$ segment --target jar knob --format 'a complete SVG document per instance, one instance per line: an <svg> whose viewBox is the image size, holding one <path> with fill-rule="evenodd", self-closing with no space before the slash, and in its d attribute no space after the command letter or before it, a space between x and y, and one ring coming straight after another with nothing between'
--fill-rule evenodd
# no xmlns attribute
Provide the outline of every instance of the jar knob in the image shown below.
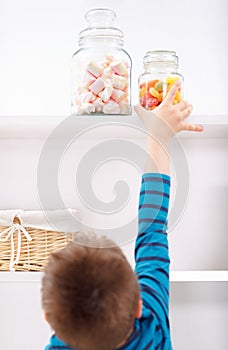
<svg viewBox="0 0 228 350"><path fill-rule="evenodd" d="M112 25L116 17L116 13L113 10L105 8L97 8L99 9L94 9L90 10L85 14L85 18L90 28L91 27L112 27Z"/></svg>

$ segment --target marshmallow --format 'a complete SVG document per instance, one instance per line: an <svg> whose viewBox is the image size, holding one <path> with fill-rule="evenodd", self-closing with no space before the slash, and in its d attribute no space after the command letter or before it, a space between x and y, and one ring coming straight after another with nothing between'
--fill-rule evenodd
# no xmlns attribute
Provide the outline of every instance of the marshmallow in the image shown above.
<svg viewBox="0 0 228 350"><path fill-rule="evenodd" d="M123 102L121 101L119 105L120 109L120 114L124 114L126 115L130 114L131 110L129 103Z"/></svg>
<svg viewBox="0 0 228 350"><path fill-rule="evenodd" d="M122 98L122 101L120 102L125 103L129 104L129 100L126 96L123 100Z"/></svg>
<svg viewBox="0 0 228 350"><path fill-rule="evenodd" d="M93 103L93 104L95 107L95 112L100 113L104 112L103 111L103 108L104 104L101 99L102 98L97 98Z"/></svg>
<svg viewBox="0 0 228 350"><path fill-rule="evenodd" d="M120 112L120 108L118 103L114 102L109 102L105 104L104 103L103 112L103 113L108 114L119 114Z"/></svg>
<svg viewBox="0 0 228 350"><path fill-rule="evenodd" d="M112 85L107 85L103 91L102 91L98 94L101 99L105 102L107 102L111 96L113 92L114 89L113 89Z"/></svg>
<svg viewBox="0 0 228 350"><path fill-rule="evenodd" d="M75 92L74 94L75 98L75 100L74 100L76 105L81 103L80 97L82 93L83 94L89 91L88 90L88 89L84 87L80 86L79 86Z"/></svg>
<svg viewBox="0 0 228 350"><path fill-rule="evenodd" d="M82 93L79 97L79 101L82 103L86 103L94 101L96 98L92 92L90 91L91 92Z"/></svg>
<svg viewBox="0 0 228 350"><path fill-rule="evenodd" d="M85 71L85 72L82 79L82 85L87 87L95 81L97 79L94 76L87 71Z"/></svg>
<svg viewBox="0 0 228 350"><path fill-rule="evenodd" d="M93 113L95 112L95 108L94 104L90 103L83 103L83 104L79 106L78 111L78 113L83 114L88 114Z"/></svg>
<svg viewBox="0 0 228 350"><path fill-rule="evenodd" d="M91 61L88 65L87 67L87 71L89 72L96 77L97 77L103 72L103 68L102 64Z"/></svg>
<svg viewBox="0 0 228 350"><path fill-rule="evenodd" d="M105 85L104 80L99 77L99 78L96 79L95 82L90 85L89 88L94 94L98 95L100 91L102 91L104 89Z"/></svg>
<svg viewBox="0 0 228 350"><path fill-rule="evenodd" d="M112 78L112 69L109 67L108 67L104 69L102 74L101 76L103 80L110 79Z"/></svg>
<svg viewBox="0 0 228 350"><path fill-rule="evenodd" d="M107 62L110 64L114 59L114 57L110 55L106 55L105 57Z"/></svg>
<svg viewBox="0 0 228 350"><path fill-rule="evenodd" d="M124 63L119 60L120 61L114 61L110 63L110 66L116 74L123 76L123 75L127 75L128 71L127 72L127 68Z"/></svg>
<svg viewBox="0 0 228 350"><path fill-rule="evenodd" d="M112 83L113 87L119 89L124 90L126 88L127 84L127 79L124 77L114 74L112 76Z"/></svg>
<svg viewBox="0 0 228 350"><path fill-rule="evenodd" d="M121 90L117 89L114 88L112 93L111 96L111 97L114 101L119 102L125 97L125 92Z"/></svg>

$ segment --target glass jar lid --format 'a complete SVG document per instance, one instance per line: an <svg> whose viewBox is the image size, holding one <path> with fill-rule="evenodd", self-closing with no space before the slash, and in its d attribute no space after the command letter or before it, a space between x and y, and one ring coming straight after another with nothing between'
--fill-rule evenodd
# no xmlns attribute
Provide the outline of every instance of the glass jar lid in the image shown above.
<svg viewBox="0 0 228 350"><path fill-rule="evenodd" d="M161 50L156 50L152 51L147 51L143 59L144 66L155 63L164 63L171 64L177 66L178 66L179 61L175 51Z"/></svg>
<svg viewBox="0 0 228 350"><path fill-rule="evenodd" d="M123 37L124 37L123 33L120 29L113 27L113 23L116 17L116 13L113 10L105 8L99 8L90 10L85 14L85 18L88 24L88 28L82 30L79 34L79 44L81 44L85 38L113 38L119 40L120 44L123 44Z"/></svg>

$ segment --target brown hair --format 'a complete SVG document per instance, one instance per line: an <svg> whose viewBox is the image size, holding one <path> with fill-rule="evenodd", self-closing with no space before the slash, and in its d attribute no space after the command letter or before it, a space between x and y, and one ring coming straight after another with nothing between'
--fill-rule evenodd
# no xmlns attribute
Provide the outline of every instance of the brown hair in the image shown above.
<svg viewBox="0 0 228 350"><path fill-rule="evenodd" d="M139 298L139 287L136 275L130 266L120 248L112 241L104 237L99 237L84 235L80 235L80 238L75 242L71 242L67 247L52 254L46 267L42 283L42 304L47 320L56 333L56 335L68 345L74 349L89 350L111 350L116 348L120 343L124 341L133 327L135 315L138 306Z"/></svg>

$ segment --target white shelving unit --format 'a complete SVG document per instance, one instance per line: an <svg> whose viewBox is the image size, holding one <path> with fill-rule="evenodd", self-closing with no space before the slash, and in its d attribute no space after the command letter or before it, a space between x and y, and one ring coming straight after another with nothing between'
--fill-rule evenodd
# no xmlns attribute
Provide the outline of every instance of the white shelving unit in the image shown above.
<svg viewBox="0 0 228 350"><path fill-rule="evenodd" d="M171 322L176 350L182 349L185 337L189 339L189 335L184 333L179 337L183 323L190 324L194 332L202 326L204 334L199 341L195 333L190 334L191 339L190 346L186 345L186 350L192 349L201 350L201 344L207 338L213 317L222 319L223 329L227 329L228 281L227 233L228 189L227 175L228 167L228 115L200 116L193 115L188 121L204 125L204 133L193 133L183 132L177 135L181 141L189 163L190 181L190 189L187 207L177 225L169 232L171 259ZM66 169L64 184L67 199L73 201L71 192L72 184L69 180L72 165L80 156L82 151L90 149L92 145L107 139L127 139L142 146L145 142L145 133L141 121L134 113L132 116L76 116L72 117L40 116L0 116L0 157L2 164L0 189L1 193L0 204L1 209L20 207L30 210L36 210L38 205L36 189L37 185L36 180L38 159L46 138L61 139L70 139L75 136L79 139L65 165ZM5 324L1 331L6 335L0 341L0 347L8 343L8 349L17 348L7 331L12 323L9 308L23 316L23 322L17 326L17 333L21 343L26 342L20 347L26 350L34 346L33 338L28 344L24 329L28 330L35 327L39 332L36 343L36 350L40 349L47 341L51 333L50 329L43 321L42 310L40 300L40 292L42 273L38 272L0 272L0 305ZM223 344L228 344L226 337L220 334L220 327L216 327L215 342L222 337ZM132 176L129 187L135 188L136 181ZM98 192L105 187L103 183L98 186ZM213 343L209 350L217 349ZM200 344L195 347L191 344Z"/></svg>

